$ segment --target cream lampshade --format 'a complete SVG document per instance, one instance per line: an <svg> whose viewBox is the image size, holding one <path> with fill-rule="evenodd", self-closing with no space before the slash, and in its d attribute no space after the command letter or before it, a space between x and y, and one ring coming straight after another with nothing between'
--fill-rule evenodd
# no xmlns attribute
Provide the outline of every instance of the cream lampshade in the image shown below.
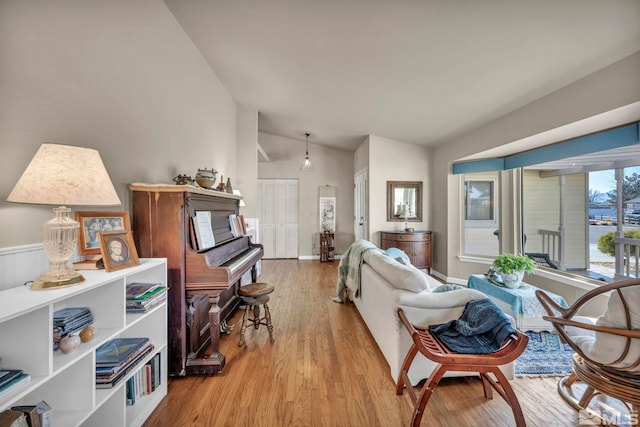
<svg viewBox="0 0 640 427"><path fill-rule="evenodd" d="M50 269L33 282L30 288L34 290L53 289L74 285L84 281L83 276L68 266L77 242L79 223L70 217L71 209L66 206L119 206L121 203L98 152L94 149L46 143L40 147L7 199L8 202L31 204L60 205L54 211L55 217L43 225L44 248L49 259Z"/></svg>

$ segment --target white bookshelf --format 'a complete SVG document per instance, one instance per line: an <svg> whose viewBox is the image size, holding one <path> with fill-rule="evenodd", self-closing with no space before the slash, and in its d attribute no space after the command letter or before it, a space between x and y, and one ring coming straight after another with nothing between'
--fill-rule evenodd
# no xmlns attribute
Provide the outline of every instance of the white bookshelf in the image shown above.
<svg viewBox="0 0 640 427"><path fill-rule="evenodd" d="M109 273L103 271L82 271L86 281L76 286L57 290L31 291L26 285L0 291L0 356L3 368L20 369L32 376L30 381L0 398L0 411L19 405L33 405L42 400L46 401L52 409L53 424L61 426L141 426L167 392L167 306L166 302L144 313L127 313L125 306L125 284L136 282L157 282L167 286L167 267L165 259L141 259L141 265ZM95 348L115 337L149 337L156 347L125 378L109 389L95 389ZM93 312L96 335L93 340L81 344L75 352L68 354L53 350L53 312L62 308L87 306ZM161 384L152 394L143 396L132 406L126 406L126 380L157 353L161 354Z"/></svg>

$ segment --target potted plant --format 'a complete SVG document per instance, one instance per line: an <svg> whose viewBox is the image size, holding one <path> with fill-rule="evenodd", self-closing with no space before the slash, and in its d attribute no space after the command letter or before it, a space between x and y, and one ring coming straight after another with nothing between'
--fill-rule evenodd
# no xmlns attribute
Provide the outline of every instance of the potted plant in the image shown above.
<svg viewBox="0 0 640 427"><path fill-rule="evenodd" d="M519 287L522 281L523 276L525 272L534 274L536 270L536 265L534 260L525 255L504 253L499 255L493 262L493 266L500 275L505 286L513 289Z"/></svg>

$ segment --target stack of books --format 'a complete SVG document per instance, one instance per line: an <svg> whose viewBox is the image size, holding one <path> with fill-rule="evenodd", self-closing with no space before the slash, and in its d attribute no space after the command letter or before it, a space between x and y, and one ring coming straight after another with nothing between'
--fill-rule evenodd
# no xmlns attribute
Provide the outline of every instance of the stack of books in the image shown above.
<svg viewBox="0 0 640 427"><path fill-rule="evenodd" d="M19 369L0 369L0 397L1 397L9 393L23 384L30 381L30 375L25 373Z"/></svg>
<svg viewBox="0 0 640 427"><path fill-rule="evenodd" d="M110 388L114 386L121 380L148 354L153 351L154 345L150 342L149 338L143 337L139 338L116 338L109 341L96 349L96 388Z"/></svg>
<svg viewBox="0 0 640 427"><path fill-rule="evenodd" d="M54 350L58 350L59 340L68 335L78 333L87 326L93 324L93 316L89 308L85 307L68 307L54 312L53 317L53 346Z"/></svg>
<svg viewBox="0 0 640 427"><path fill-rule="evenodd" d="M133 406L140 397L151 394L161 383L161 354L157 353L146 363L144 367L136 372L126 383L126 400L128 406Z"/></svg>
<svg viewBox="0 0 640 427"><path fill-rule="evenodd" d="M166 300L166 287L156 283L133 283L126 286L126 308L128 312L146 312Z"/></svg>

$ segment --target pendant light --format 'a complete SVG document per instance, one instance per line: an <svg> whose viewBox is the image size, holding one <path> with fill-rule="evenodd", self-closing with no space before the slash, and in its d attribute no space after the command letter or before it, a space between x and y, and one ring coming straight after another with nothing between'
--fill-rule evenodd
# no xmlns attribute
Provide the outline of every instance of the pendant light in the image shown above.
<svg viewBox="0 0 640 427"><path fill-rule="evenodd" d="M301 168L301 171L312 171L315 169L314 168L309 157L308 143L308 139L310 135L310 133L305 133L306 139L306 150L305 159L303 164Z"/></svg>

